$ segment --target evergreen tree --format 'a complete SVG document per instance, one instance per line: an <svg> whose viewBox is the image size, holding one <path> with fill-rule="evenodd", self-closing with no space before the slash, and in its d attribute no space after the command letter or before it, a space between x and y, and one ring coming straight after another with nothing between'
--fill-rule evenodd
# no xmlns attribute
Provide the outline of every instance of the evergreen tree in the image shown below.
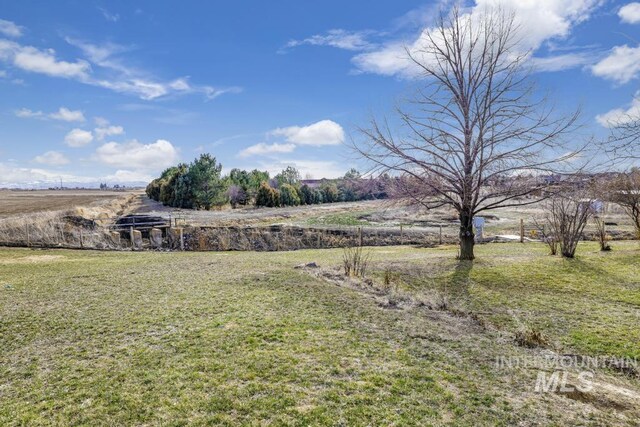
<svg viewBox="0 0 640 427"><path fill-rule="evenodd" d="M333 203L339 201L340 196L338 188L334 182L324 182L320 188L323 194L323 198L324 202L329 203Z"/></svg>
<svg viewBox="0 0 640 427"><path fill-rule="evenodd" d="M314 192L308 185L304 184L305 185L302 185L300 189L301 197L301 202L307 205L310 205L316 203L314 199Z"/></svg>
<svg viewBox="0 0 640 427"><path fill-rule="evenodd" d="M292 185L284 183L286 184L282 184L279 190L280 192L280 206L296 206L300 204L300 199L296 190Z"/></svg>
<svg viewBox="0 0 640 427"><path fill-rule="evenodd" d="M259 207L274 207L279 206L279 195L278 191L274 189L265 181L261 183L257 193L255 205Z"/></svg>
<svg viewBox="0 0 640 427"><path fill-rule="evenodd" d="M221 176L222 165L217 163L216 159L209 154L203 154L190 165L188 175L189 175L194 197L194 205L198 208L203 208L208 210L213 206L221 205L226 203L226 189L225 183Z"/></svg>

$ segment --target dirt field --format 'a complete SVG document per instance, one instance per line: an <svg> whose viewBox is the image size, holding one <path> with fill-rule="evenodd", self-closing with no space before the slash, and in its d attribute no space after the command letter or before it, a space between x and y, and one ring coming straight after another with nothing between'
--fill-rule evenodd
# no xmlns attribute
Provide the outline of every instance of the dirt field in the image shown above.
<svg viewBox="0 0 640 427"><path fill-rule="evenodd" d="M78 190L46 190L30 191L0 190L0 218L4 218L23 214L68 209L78 206L89 206L100 202L112 200L127 195L129 191Z"/></svg>

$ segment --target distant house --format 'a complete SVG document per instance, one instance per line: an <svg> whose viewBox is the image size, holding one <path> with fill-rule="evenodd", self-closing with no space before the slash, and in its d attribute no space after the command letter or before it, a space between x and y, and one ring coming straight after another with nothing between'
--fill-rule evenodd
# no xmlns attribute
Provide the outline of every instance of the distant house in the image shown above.
<svg viewBox="0 0 640 427"><path fill-rule="evenodd" d="M300 181L301 185L306 185L311 188L319 188L321 184L325 181L327 181L324 179L304 179Z"/></svg>
<svg viewBox="0 0 640 427"><path fill-rule="evenodd" d="M559 174L553 174L549 175L543 176L541 178L543 184L546 185L555 185L560 184L563 180L563 175Z"/></svg>

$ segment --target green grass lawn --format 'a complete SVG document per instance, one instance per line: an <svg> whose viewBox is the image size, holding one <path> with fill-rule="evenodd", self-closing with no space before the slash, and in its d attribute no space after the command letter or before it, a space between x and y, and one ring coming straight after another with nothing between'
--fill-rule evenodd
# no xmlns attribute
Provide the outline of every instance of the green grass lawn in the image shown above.
<svg viewBox="0 0 640 427"><path fill-rule="evenodd" d="M370 222L359 218L371 212L370 210L363 210L361 211L351 211L332 214L328 214L320 216L313 216L304 221L309 225L345 226L376 226Z"/></svg>
<svg viewBox="0 0 640 427"><path fill-rule="evenodd" d="M324 267L339 267L342 250L310 250L290 252L185 253L0 250L0 425L527 425L635 425L640 413L635 405L615 410L610 405L586 403L560 394L537 394L532 391L537 373L526 369L506 371L494 367L496 355L526 356L540 350L519 348L503 336L522 318L542 328L559 346L583 354L637 355L639 343L640 279L638 243L615 243L614 252L600 255L590 243L579 249L580 256L574 260L547 257L541 245L496 244L479 247L474 265L456 263L455 248L419 249L408 247L373 248L369 274L377 282L385 269L397 273L399 290L419 298L438 292L466 310L477 312L495 327L485 329L469 318L423 307L391 309L381 307L378 296L364 290L336 285L292 267L313 260ZM610 372L598 373L600 380L638 392L638 380Z"/></svg>

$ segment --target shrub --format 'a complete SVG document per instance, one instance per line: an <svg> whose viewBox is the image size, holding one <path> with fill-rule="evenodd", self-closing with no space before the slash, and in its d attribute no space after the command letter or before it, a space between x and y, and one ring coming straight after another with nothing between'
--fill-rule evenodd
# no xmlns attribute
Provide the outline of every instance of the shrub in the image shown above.
<svg viewBox="0 0 640 427"><path fill-rule="evenodd" d="M323 194L323 201L327 203L331 203L338 202L340 198L339 191L336 184L332 182L328 182L321 185L321 189Z"/></svg>
<svg viewBox="0 0 640 427"><path fill-rule="evenodd" d="M524 347L531 348L542 347L547 346L549 342L547 337L542 330L534 326L528 325L522 325L515 333L514 339L517 344Z"/></svg>
<svg viewBox="0 0 640 427"><path fill-rule="evenodd" d="M362 246L352 247L347 246L343 250L343 266L346 277L359 277L361 278L365 277L368 261L369 261L370 253L364 250Z"/></svg>
<svg viewBox="0 0 640 427"><path fill-rule="evenodd" d="M316 203L315 200L314 192L308 185L305 184L300 187L301 202L304 204L309 205Z"/></svg>
<svg viewBox="0 0 640 427"><path fill-rule="evenodd" d="M594 221L596 228L596 233L600 247L600 251L611 251L611 247L609 243L609 237L606 232L606 225L604 219L598 216L594 216Z"/></svg>
<svg viewBox="0 0 640 427"><path fill-rule="evenodd" d="M279 206L279 192L273 188L266 182L262 182L257 192L255 205L259 207L274 207Z"/></svg>
<svg viewBox="0 0 640 427"><path fill-rule="evenodd" d="M235 168L230 171L228 178L229 184L238 186L244 194L244 199L237 199L235 204L240 204L242 205L251 203L254 201L261 183L265 181L269 181L269 176L268 172L254 170L250 172L236 168ZM233 204L232 200L229 201Z"/></svg>
<svg viewBox="0 0 640 427"><path fill-rule="evenodd" d="M593 212L590 200L581 199L576 193L571 195L559 195L552 198L544 205L547 211L546 217L546 221L550 229L549 238L554 239L559 246L562 257L574 258L576 249L588 220ZM554 250L550 243L552 252Z"/></svg>
<svg viewBox="0 0 640 427"><path fill-rule="evenodd" d="M152 199L152 200L159 201L160 195L161 180L158 178L150 182L147 186L145 191L148 197Z"/></svg>
<svg viewBox="0 0 640 427"><path fill-rule="evenodd" d="M324 203L324 196L323 192L319 189L314 189L316 190L313 190L314 195L313 199L313 203L315 204L319 204Z"/></svg>
<svg viewBox="0 0 640 427"><path fill-rule="evenodd" d="M231 204L232 208L236 208L238 204L242 205L246 204L247 196L245 192L240 185L233 184L229 186L227 192L227 196Z"/></svg>
<svg viewBox="0 0 640 427"><path fill-rule="evenodd" d="M280 206L296 206L300 204L300 199L296 190L292 185L288 184L282 184L279 189L280 195Z"/></svg>

